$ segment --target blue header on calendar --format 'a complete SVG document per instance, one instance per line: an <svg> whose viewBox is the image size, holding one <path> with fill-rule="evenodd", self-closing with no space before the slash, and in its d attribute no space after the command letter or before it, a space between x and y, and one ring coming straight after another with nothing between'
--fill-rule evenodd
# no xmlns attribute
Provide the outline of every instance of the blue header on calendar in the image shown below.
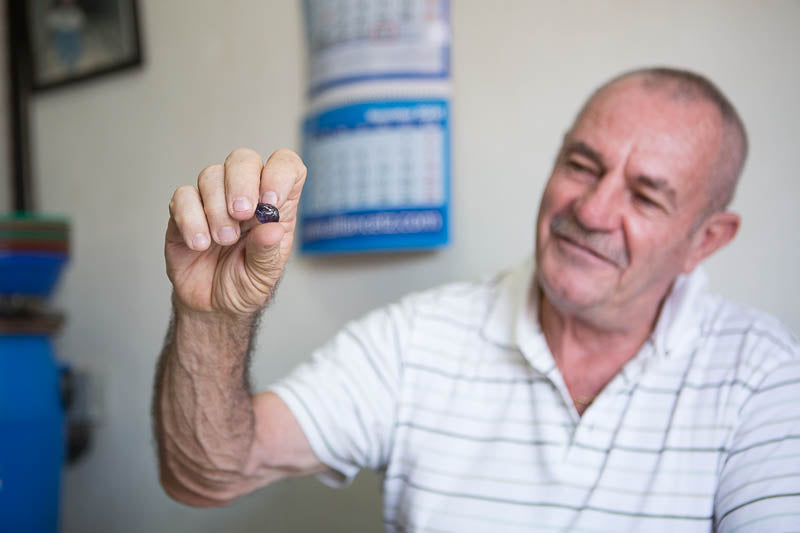
<svg viewBox="0 0 800 533"><path fill-rule="evenodd" d="M387 128L412 125L436 124L446 128L448 108L447 102L431 100L395 100L393 101L380 101L356 104L330 110L308 118L304 124L304 131L310 135L324 135L338 132L344 129L367 128Z"/></svg>

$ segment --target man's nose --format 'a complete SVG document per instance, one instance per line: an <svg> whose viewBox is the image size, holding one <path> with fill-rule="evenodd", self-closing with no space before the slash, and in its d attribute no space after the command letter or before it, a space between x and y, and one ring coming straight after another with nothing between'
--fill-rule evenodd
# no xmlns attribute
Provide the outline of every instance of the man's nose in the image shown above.
<svg viewBox="0 0 800 533"><path fill-rule="evenodd" d="M613 231L619 227L622 217L625 191L623 185L623 179L610 172L601 177L585 190L582 196L577 199L574 208L577 219L588 229L599 231Z"/></svg>

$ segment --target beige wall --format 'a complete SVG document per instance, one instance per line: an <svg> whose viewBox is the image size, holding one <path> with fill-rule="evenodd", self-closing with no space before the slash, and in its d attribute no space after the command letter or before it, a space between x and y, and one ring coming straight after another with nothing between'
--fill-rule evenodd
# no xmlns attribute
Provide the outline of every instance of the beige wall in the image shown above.
<svg viewBox="0 0 800 533"><path fill-rule="evenodd" d="M312 480L294 481L263 490L222 510L193 510L170 501L158 487L148 415L152 375L168 317L169 286L163 272L162 239L170 194L179 184L192 182L198 171L240 145L253 146L264 154L279 146L299 147L298 126L303 101L304 67L300 13L295 1L141 0L146 68L42 95L35 101L33 119L39 206L48 211L69 214L74 224L74 257L56 301L70 316L57 347L62 356L101 375L106 406L92 454L65 474L63 519L66 531L374 531L380 529L378 482L374 475L362 475L351 490L333 491ZM573 2L453 0L453 244L441 253L324 259L293 258L274 304L265 316L253 373L260 388L287 371L347 320L410 291L452 280L480 277L529 255L537 203L560 138L584 96L597 84L623 69L655 63L682 66L705 72L729 94L749 126L753 149L735 205L745 221L739 238L709 264L714 286L732 297L773 312L796 332L800 330L800 231L800 181L796 176L796 143L800 136L800 73L795 55L800 48L800 3L793 1L620 1Z"/></svg>

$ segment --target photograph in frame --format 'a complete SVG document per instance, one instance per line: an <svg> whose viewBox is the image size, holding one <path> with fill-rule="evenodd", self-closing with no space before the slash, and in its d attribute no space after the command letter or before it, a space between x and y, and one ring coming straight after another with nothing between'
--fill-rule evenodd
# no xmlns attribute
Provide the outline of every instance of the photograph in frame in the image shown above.
<svg viewBox="0 0 800 533"><path fill-rule="evenodd" d="M140 65L142 61L136 0L28 0L26 14L31 56L31 81L33 90L41 90Z"/></svg>

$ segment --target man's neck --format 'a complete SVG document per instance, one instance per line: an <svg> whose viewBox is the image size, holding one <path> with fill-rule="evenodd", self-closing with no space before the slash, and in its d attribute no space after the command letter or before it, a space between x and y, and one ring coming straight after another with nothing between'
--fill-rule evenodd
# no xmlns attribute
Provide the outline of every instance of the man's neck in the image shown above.
<svg viewBox="0 0 800 533"><path fill-rule="evenodd" d="M607 357L612 354L630 353L631 358L649 337L654 327L658 311L642 316L637 320L613 326L591 322L580 317L561 312L555 308L545 295L540 295L539 320L549 346L555 356L583 355Z"/></svg>
<svg viewBox="0 0 800 533"><path fill-rule="evenodd" d="M562 375L578 412L582 413L605 386L640 349L650 336L659 313L660 306L651 306L652 312L639 314L638 320L632 320L625 323L601 324L559 311L537 287L531 296L539 298L539 320L549 348Z"/></svg>

